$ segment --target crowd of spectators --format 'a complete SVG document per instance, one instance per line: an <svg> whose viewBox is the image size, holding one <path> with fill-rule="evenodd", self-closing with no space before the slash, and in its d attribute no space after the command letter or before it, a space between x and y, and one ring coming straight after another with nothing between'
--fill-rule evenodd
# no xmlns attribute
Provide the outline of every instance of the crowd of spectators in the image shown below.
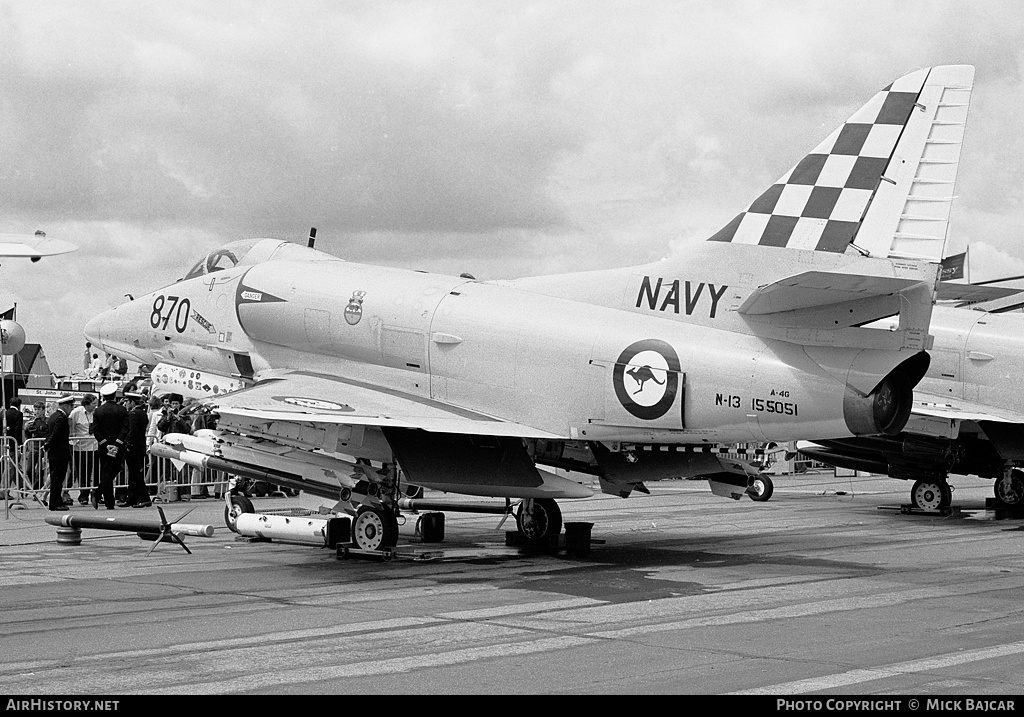
<svg viewBox="0 0 1024 717"><path fill-rule="evenodd" d="M123 399L128 410L137 412L143 425L133 432L132 443L140 443L143 452L167 433L191 434L202 428L215 428L219 416L196 399L185 399L178 393L150 394L150 387L139 388L134 380L121 385L119 395L131 394L133 398ZM47 453L43 447L56 406L47 413L47 402L39 401L23 409L21 398L14 397L2 415L6 448L12 459L11 464L18 465L28 489L43 490L48 484L49 475ZM67 482L63 484L60 495L62 506L74 505L71 491L78 490L77 503L88 506L98 483L100 475L98 445L92 430L97 396L87 392L78 399L78 405L71 409L70 393L58 402L68 412L67 423L71 457ZM168 460L149 456L146 462L145 481L151 494L157 493L157 482L163 483L169 500L177 500L179 490L192 499L211 498L209 476L196 469L180 474ZM225 476L216 472L215 493L223 490ZM119 488L118 508L129 505L123 488ZM147 506L151 501L136 496L130 505ZM3 484L14 486L17 481L5 471ZM177 485L182 479L188 482L188 487ZM141 406L135 406L135 399L141 399Z"/></svg>
<svg viewBox="0 0 1024 717"><path fill-rule="evenodd" d="M86 342L82 371L85 378L96 380L115 380L126 377L128 373L128 365L126 360L107 353L94 350L90 342Z"/></svg>

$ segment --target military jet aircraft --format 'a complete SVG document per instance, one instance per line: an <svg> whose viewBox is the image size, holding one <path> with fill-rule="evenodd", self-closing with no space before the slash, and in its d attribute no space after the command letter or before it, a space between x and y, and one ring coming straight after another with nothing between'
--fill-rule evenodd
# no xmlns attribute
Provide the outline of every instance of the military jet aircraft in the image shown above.
<svg viewBox="0 0 1024 717"><path fill-rule="evenodd" d="M915 244L944 240L974 73L970 66L944 66L914 71L883 89L709 240L660 262L627 268L503 281L487 281L354 263L305 246L275 239L245 240L226 245L201 259L180 281L105 312L87 323L85 336L109 353L152 365L164 364L247 380L249 388L210 399L221 418L216 431L194 436L168 435L164 449L182 460L302 489L331 500L334 510L352 515L355 543L365 548L393 545L397 535L394 465L409 484L443 491L521 500L516 517L519 531L530 541L547 541L562 528L557 499L588 496L591 490L538 464L595 474L604 491L625 497L651 480L700 476L717 495L763 497L768 481L752 466L716 454L719 444L900 434L910 414L914 387L928 369L929 323L939 264L915 259ZM867 323L896 316L895 329L867 328Z"/></svg>
<svg viewBox="0 0 1024 717"><path fill-rule="evenodd" d="M1024 369L1024 314L1004 312L1024 303L1021 290L948 284L939 293L949 299L968 297L988 299L967 308L938 304L933 311L931 329L934 339L929 370L916 388L911 416L903 432L893 436L859 437L797 443L798 450L809 458L840 467L873 472L914 481L910 494L911 504L920 509L934 511L949 505L953 494L947 480L950 473L994 479L994 495L1001 505L1012 508L1024 507L1024 394L1020 391Z"/></svg>

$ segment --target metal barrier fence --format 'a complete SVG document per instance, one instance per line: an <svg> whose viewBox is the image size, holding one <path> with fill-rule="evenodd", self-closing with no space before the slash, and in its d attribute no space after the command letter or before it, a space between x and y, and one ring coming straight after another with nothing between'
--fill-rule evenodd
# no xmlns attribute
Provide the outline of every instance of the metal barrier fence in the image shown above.
<svg viewBox="0 0 1024 717"><path fill-rule="evenodd" d="M43 444L46 439L38 438L29 439L19 446L13 437L0 437L0 489L3 493L5 508L12 502L34 503L46 506L49 498L49 464ZM147 453L144 469L144 479L153 502L172 502L189 499L193 495L204 493L212 497L219 497L225 489L227 477L223 472L186 466L180 470L168 459L154 457ZM89 491L98 486L100 474L98 451L87 447L96 445L93 437L73 437L71 441L73 454L64 483L64 497L84 504L88 502ZM115 481L115 495L118 500L123 500L127 492L127 470L123 467Z"/></svg>

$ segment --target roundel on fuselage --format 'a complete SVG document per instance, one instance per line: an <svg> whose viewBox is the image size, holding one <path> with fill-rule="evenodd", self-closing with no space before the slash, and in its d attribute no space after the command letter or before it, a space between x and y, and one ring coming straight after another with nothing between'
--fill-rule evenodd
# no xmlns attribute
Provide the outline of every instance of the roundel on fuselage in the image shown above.
<svg viewBox="0 0 1024 717"><path fill-rule="evenodd" d="M635 342L624 349L616 362L612 376L614 391L621 405L632 415L643 420L655 420L665 415L673 405L678 389L680 366L676 352L668 343L655 339L648 339Z"/></svg>

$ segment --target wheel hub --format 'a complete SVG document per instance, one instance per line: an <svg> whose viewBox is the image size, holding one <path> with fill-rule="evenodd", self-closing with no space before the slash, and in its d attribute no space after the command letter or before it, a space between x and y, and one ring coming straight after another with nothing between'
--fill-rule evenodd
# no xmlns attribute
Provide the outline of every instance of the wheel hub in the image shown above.
<svg viewBox="0 0 1024 717"><path fill-rule="evenodd" d="M354 542L360 549L371 550L377 550L381 548L384 542L385 529L381 517L375 511L366 511L359 514L354 521L353 531Z"/></svg>
<svg viewBox="0 0 1024 717"><path fill-rule="evenodd" d="M949 501L948 489L945 485L932 481L926 481L922 480L917 482L912 489L911 495L913 504L919 509L931 511L938 510L948 505Z"/></svg>
<svg viewBox="0 0 1024 717"><path fill-rule="evenodd" d="M1004 503L1009 506L1019 506L1024 500L1024 478L1022 478L1018 471L1015 471L1008 476L1004 476L997 479L996 486L996 496Z"/></svg>

